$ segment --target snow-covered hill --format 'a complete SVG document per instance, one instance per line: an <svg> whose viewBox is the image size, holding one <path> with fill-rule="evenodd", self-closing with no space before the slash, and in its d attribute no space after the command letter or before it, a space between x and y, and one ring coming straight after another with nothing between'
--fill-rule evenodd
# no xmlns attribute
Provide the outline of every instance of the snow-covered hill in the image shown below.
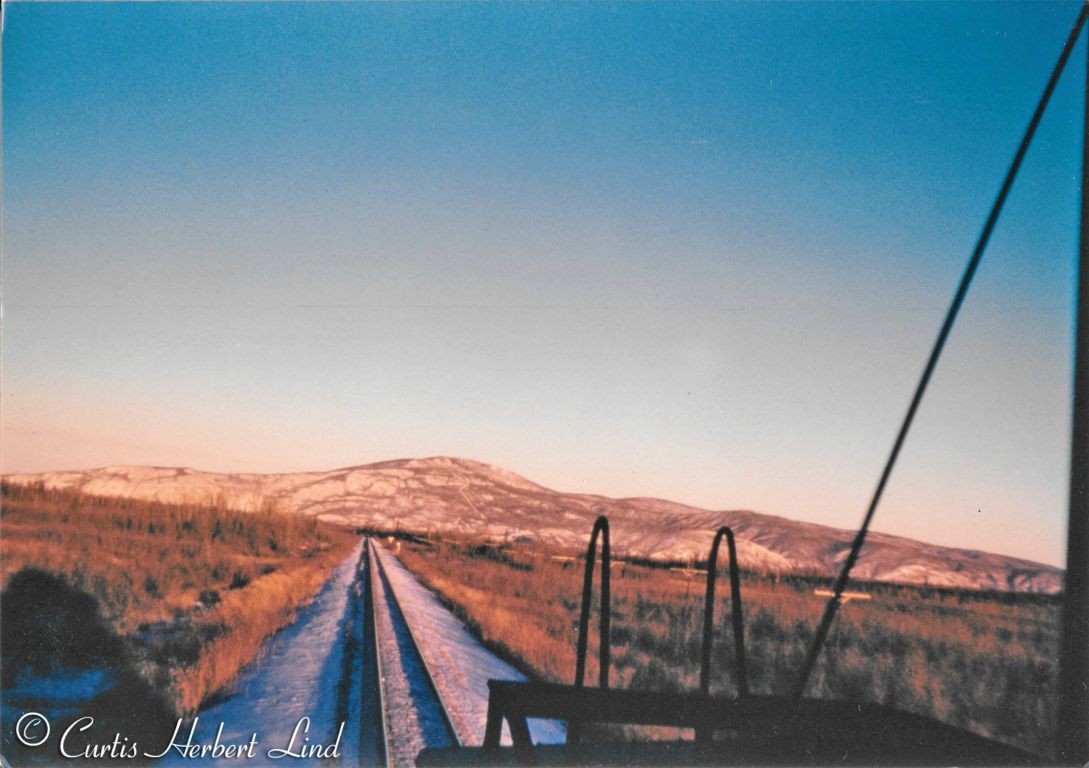
<svg viewBox="0 0 1089 768"><path fill-rule="evenodd" d="M127 497L168 502L220 502L242 510L256 510L272 504L279 509L361 527L510 540L536 541L559 547L584 547L595 515L609 516L615 552L631 556L680 561L705 557L715 528L728 523L737 535L741 565L762 571L834 573L846 555L853 532L747 511L710 511L658 499L618 498L552 491L507 470L467 459L440 457L392 461L322 472L279 474L219 474L183 468L120 466L92 470L6 476L10 483L44 483L47 487L78 490L88 494ZM1055 593L1061 589L1062 572L1051 566L989 553L943 547L874 532L853 572L856 578L952 587Z"/></svg>

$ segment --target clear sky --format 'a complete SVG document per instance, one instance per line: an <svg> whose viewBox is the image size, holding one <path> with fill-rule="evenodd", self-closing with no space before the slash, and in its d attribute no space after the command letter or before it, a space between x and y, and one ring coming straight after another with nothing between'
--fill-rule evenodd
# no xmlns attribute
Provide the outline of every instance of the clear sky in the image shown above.
<svg viewBox="0 0 1089 768"><path fill-rule="evenodd" d="M1077 3L612 5L182 4L5 4L3 40L3 471L36 471L130 463L257 471L316 470L409 456L456 455L496 463L557 489L668 498L712 508L746 508L845 527L857 526L963 265L1076 13ZM1033 146L876 520L875 529L1061 563L1065 538L1076 233L1085 52L1084 35Z"/></svg>

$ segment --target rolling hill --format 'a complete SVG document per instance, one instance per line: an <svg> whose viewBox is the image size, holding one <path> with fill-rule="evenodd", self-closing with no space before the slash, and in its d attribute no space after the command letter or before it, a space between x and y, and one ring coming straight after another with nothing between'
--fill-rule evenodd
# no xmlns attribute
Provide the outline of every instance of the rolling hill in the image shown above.
<svg viewBox="0 0 1089 768"><path fill-rule="evenodd" d="M705 557L713 531L720 525L731 525L737 537L741 566L767 572L833 574L844 559L854 532L743 510L711 511L653 498L619 498L558 492L532 482L512 472L472 460L436 457L390 461L323 472L276 474L220 474L184 468L130 466L5 476L12 483L44 483L46 487L77 490L89 494L174 502L220 502L235 508L252 511L267 506L354 526L435 534L455 534L499 540L535 541L561 548L583 548L596 514L609 516L614 552L628 556L680 561ZM873 532L852 575L857 579L975 589L1052 593L1062 590L1062 571L1051 566L997 554L940 546Z"/></svg>

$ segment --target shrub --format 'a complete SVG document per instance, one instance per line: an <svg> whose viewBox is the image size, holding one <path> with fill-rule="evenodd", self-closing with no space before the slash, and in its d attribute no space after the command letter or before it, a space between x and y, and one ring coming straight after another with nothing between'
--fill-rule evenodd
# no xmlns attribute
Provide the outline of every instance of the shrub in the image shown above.
<svg viewBox="0 0 1089 768"><path fill-rule="evenodd" d="M167 685L166 695L176 712L189 713L229 684L241 668L253 658L263 640L293 619L296 609L315 594L337 563L347 556L357 539L351 534L297 515L235 512L222 505L169 505L125 499L97 497L0 482L0 584L4 589L2 631L21 625L9 620L9 611L24 612L17 596L27 592L18 586L28 579L40 579L88 594L99 621L128 646L147 682L155 689ZM19 640L3 635L3 674L8 674L13 653L23 653ZM44 658L62 658L66 650L43 643ZM43 594L61 587L37 586ZM198 599L206 608L195 610Z"/></svg>
<svg viewBox="0 0 1089 768"><path fill-rule="evenodd" d="M807 695L884 703L945 721L1041 754L1048 753L1055 716L1053 702L1059 609L1054 597L970 592L870 584L871 600L842 606ZM536 677L572 683L582 574L580 564L559 563L527 547L486 547L443 542L426 548L411 543L402 547L402 561L476 629L485 642ZM614 563L612 590L612 678L616 685L664 690L692 689L697 685L702 634L703 578L686 578L672 572L630 563ZM809 578L777 578L744 573L742 580L750 689L757 693L786 695L790 692L825 603L812 590L827 583ZM728 587L720 588L716 619L712 690L727 693L735 690ZM587 680L596 679L596 623L594 619L587 663Z"/></svg>

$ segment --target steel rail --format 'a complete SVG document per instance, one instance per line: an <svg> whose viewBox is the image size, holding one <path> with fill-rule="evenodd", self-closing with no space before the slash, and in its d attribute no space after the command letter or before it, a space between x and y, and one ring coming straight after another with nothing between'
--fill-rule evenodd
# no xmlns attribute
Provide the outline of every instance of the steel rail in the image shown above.
<svg viewBox="0 0 1089 768"><path fill-rule="evenodd" d="M421 650L422 646L405 613L400 601L386 573L385 567L377 551L378 545L372 541L371 545L374 550L374 558L379 576L382 580L386 593L390 598L396 611L391 611L391 616L396 612L407 630L413 652L419 660L429 686L434 694L440 715L448 733L455 746L459 747L463 746L463 742L456 729L452 718L434 677Z"/></svg>
<svg viewBox="0 0 1089 768"><path fill-rule="evenodd" d="M376 570L375 557L372 551L373 543L368 536L366 545L367 565L366 604L364 608L370 610L371 637L369 638L375 662L375 683L378 713L382 743L382 765L386 768L392 768L392 761L390 745L391 741L389 727L386 716L386 705L384 687L384 675L378 639L374 587L374 580L377 574Z"/></svg>

